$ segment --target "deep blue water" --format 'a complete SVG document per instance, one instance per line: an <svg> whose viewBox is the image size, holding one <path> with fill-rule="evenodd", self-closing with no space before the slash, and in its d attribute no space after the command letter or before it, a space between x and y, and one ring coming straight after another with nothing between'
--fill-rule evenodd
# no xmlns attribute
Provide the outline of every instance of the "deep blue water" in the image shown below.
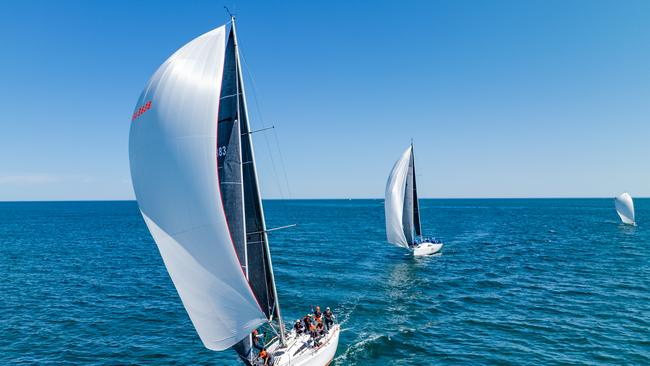
<svg viewBox="0 0 650 366"><path fill-rule="evenodd" d="M650 199L635 199L639 227L620 226L611 199L539 199L531 200L421 200L423 229L446 242L442 255L417 260L385 242L382 200L305 200L264 202L270 227L297 223L299 227L271 233L271 244L278 287L285 318L295 318L307 311L310 304L330 305L344 325L335 365L524 364L650 364ZM134 202L57 202L53 203L0 203L0 364L139 364L158 365L177 364L238 365L234 352L214 353L203 348L185 313Z"/></svg>

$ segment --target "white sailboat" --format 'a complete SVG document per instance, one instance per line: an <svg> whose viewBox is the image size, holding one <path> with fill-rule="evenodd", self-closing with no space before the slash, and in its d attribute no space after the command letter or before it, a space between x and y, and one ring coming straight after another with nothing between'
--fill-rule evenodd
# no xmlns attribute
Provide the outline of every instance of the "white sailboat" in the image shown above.
<svg viewBox="0 0 650 366"><path fill-rule="evenodd" d="M132 118L129 145L130 164L133 186L141 213L154 239L181 300L204 346L214 352L234 348L245 363L251 365L259 363L258 353L253 350L252 331L262 326L274 337L264 345L274 365L323 366L331 361L337 349L340 327L335 323L317 343L308 335L285 330L278 299L257 175L236 35L234 17L229 31L226 24L200 36L183 46L160 66L141 93Z"/></svg>
<svg viewBox="0 0 650 366"><path fill-rule="evenodd" d="M625 192L615 198L615 207L618 214L623 223L626 224L636 226L635 217L634 206L632 198L629 193Z"/></svg>
<svg viewBox="0 0 650 366"><path fill-rule="evenodd" d="M385 195L385 212L387 240L391 243L412 250L415 256L429 255L439 252L443 245L440 241L422 235L419 210L413 148L412 142L394 165L388 178Z"/></svg>

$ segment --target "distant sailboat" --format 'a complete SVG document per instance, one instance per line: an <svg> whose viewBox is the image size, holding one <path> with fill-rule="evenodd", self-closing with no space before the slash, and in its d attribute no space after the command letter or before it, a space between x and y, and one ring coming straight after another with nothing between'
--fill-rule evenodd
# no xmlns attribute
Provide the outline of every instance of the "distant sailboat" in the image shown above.
<svg viewBox="0 0 650 366"><path fill-rule="evenodd" d="M441 250L443 244L435 239L422 236L417 191L413 147L412 143L404 152L393 167L387 182L385 196L385 213L387 238L389 242L399 246L411 249L415 256L428 255L433 254Z"/></svg>
<svg viewBox="0 0 650 366"><path fill-rule="evenodd" d="M618 214L620 218L624 224L632 225L636 226L635 219L634 204L631 196L627 192L620 195L615 198L615 207Z"/></svg>
<svg viewBox="0 0 650 366"><path fill-rule="evenodd" d="M340 325L334 324L317 346L307 333L286 332L281 315L256 169L234 19L229 32L222 26L202 35L185 45L164 62L152 77L140 96L132 120L129 145L130 166L134 190L143 217L158 247L166 267L192 323L205 347L218 352L233 347L247 365L256 364L260 361L253 349L252 331L263 325L270 328L268 333L277 335L266 343L266 351L273 357L275 365L324 366L333 359L338 343Z"/></svg>

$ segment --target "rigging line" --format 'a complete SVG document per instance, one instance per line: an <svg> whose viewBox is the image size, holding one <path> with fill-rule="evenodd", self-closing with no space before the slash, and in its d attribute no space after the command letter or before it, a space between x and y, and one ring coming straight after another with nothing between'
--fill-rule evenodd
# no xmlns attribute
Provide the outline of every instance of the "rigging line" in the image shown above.
<svg viewBox="0 0 650 366"><path fill-rule="evenodd" d="M266 125L262 116L258 101L257 94L253 78L245 59L243 54L241 51L241 42L238 42L240 46L238 50L240 58L242 62L241 68L246 71L251 81L251 89L253 93L258 116L263 129L266 129ZM282 186L279 179L276 167L275 160L273 156L272 150L267 136L264 136L265 141L271 162L272 170L281 198L284 199L285 197Z"/></svg>
<svg viewBox="0 0 650 366"><path fill-rule="evenodd" d="M248 75L251 82L251 88L255 97L254 99L256 107L262 126L265 127L264 119L263 119L257 91L255 79L254 78L247 63L245 58L240 49L240 56L245 67L244 69ZM278 136L277 138L277 133L274 128L273 133L276 145L276 148L279 154L280 166L282 170L283 175L285 182L285 186L290 198L292 197L289 181L283 156L280 146ZM274 160L271 153L272 151L267 136L265 136L265 141L270 154L270 158L272 162L272 166L275 174L275 169ZM280 181L276 173L275 177L277 178L278 187L280 187ZM282 189L281 192L282 195Z"/></svg>
<svg viewBox="0 0 650 366"><path fill-rule="evenodd" d="M258 116L259 116L260 123L264 129L267 127L262 116L261 109L259 105L257 92L254 81L252 75L243 55L240 49L240 56L245 69L251 81L251 89L253 93ZM285 197L283 189L277 171L275 161L273 157L273 153L267 135L264 136L265 143L269 152L269 160L270 158L273 173L281 198L284 199Z"/></svg>
<svg viewBox="0 0 650 366"><path fill-rule="evenodd" d="M298 225L296 224L289 224L291 225L280 226L282 227L277 227L261 231L246 233L248 235L258 234L266 232L266 233L274 231L281 230L289 228L295 227Z"/></svg>
<svg viewBox="0 0 650 366"><path fill-rule="evenodd" d="M231 12L227 6L224 6L224 8L230 18L232 18L236 15L235 14Z"/></svg>
<svg viewBox="0 0 650 366"><path fill-rule="evenodd" d="M273 126L265 128L264 128L248 132L244 133L242 133L242 136L255 133L264 131L276 128Z"/></svg>
<svg viewBox="0 0 650 366"><path fill-rule="evenodd" d="M293 196L291 190L287 173L282 152L280 148L280 145L277 133L274 128L273 134L276 144L280 159L280 162L282 170L286 184L286 188L290 199Z"/></svg>
<svg viewBox="0 0 650 366"><path fill-rule="evenodd" d="M275 179L275 184L277 185L280 196L283 200L285 198L280 181L277 170L275 166L275 159L273 159L273 152L269 143L268 136L267 138L265 134L264 139L265 144L266 142L266 147L269 153L269 158L271 161L271 169L273 172L273 176ZM251 89L253 92L258 117L262 126L262 130L267 128L261 113L259 110L259 104L257 101L257 93L252 83L251 85ZM245 70L248 76L252 81L252 76L250 72L240 48L239 52L239 56L242 61L242 70Z"/></svg>
<svg viewBox="0 0 650 366"><path fill-rule="evenodd" d="M269 159L271 159L271 166L277 187L280 192L280 197L284 199L284 193L282 190L282 186L280 183L280 179L278 179L278 175L277 171L275 167L275 163L271 149L268 140L265 135L266 146L269 152ZM244 56L241 51L241 42L237 41L237 53L241 62L239 65L241 71L245 70L248 74L250 79L252 79L252 75L248 69ZM258 109L258 115L260 118L260 122L262 125L262 127L266 127L259 111L259 105L257 102L257 95L254 85L252 89L255 97L255 103ZM244 82L242 73L242 78L241 82ZM250 125L250 120L248 122ZM239 91L236 92L239 93ZM238 100L239 103L239 97Z"/></svg>

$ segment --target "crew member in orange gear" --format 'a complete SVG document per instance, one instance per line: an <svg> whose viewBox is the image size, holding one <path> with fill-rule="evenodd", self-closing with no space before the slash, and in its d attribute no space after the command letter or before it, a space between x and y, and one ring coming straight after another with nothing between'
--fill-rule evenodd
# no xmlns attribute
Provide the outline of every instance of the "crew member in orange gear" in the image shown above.
<svg viewBox="0 0 650 366"><path fill-rule="evenodd" d="M267 366L269 363L270 358L268 353L267 353L265 349L262 349L259 354L259 358L261 358L263 362L263 365Z"/></svg>

